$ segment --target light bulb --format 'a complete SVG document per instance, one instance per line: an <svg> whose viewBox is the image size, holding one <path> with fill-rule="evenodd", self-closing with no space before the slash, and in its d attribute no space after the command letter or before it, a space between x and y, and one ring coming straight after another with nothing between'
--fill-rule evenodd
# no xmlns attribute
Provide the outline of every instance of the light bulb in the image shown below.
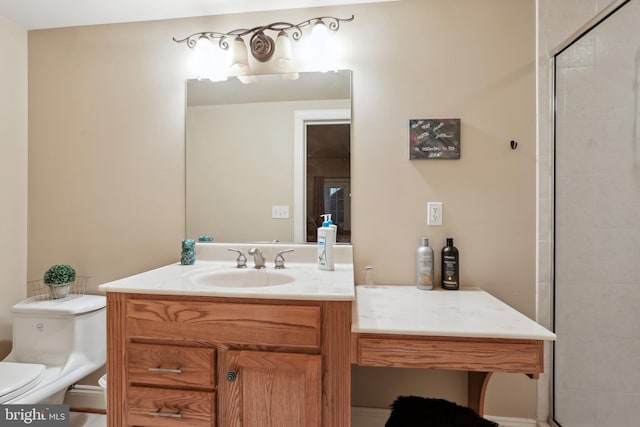
<svg viewBox="0 0 640 427"><path fill-rule="evenodd" d="M328 29L322 20L318 20L313 26L311 35L314 40L314 44L319 45L326 45L329 35L329 31Z"/></svg>
<svg viewBox="0 0 640 427"><path fill-rule="evenodd" d="M210 80L215 82L219 81L223 81L227 80L228 76L229 64L229 52L218 47L214 47L213 52L213 68L209 77Z"/></svg>
<svg viewBox="0 0 640 427"><path fill-rule="evenodd" d="M192 66L193 72L198 79L209 79L213 81L222 81L227 79L228 56L226 52L221 49L214 46L208 38L203 36L199 38L194 49L192 61Z"/></svg>
<svg viewBox="0 0 640 427"><path fill-rule="evenodd" d="M249 66L247 49L246 45L244 41L241 37L237 36L233 43L233 58L232 63L230 68L233 75L244 75L250 73L250 66Z"/></svg>
<svg viewBox="0 0 640 427"><path fill-rule="evenodd" d="M322 72L325 72L336 68L336 61L334 49L334 41L330 34L329 30L321 19L317 21L312 30L311 37L311 46L310 59L312 67Z"/></svg>
<svg viewBox="0 0 640 427"><path fill-rule="evenodd" d="M191 66L193 74L199 79L208 79L213 67L213 47L209 39L205 37L200 37L197 41L192 53Z"/></svg>
<svg viewBox="0 0 640 427"><path fill-rule="evenodd" d="M275 46L275 66L278 71L290 71L292 66L293 58L292 47L291 42L288 35L285 31L280 31L276 39Z"/></svg>

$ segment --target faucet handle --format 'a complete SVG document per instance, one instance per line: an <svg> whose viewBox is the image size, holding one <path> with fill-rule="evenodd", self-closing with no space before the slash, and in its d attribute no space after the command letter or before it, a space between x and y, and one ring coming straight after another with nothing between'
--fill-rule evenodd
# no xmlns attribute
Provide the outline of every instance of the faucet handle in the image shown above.
<svg viewBox="0 0 640 427"><path fill-rule="evenodd" d="M295 250L293 249L286 249L288 250L283 250L278 252L274 260L275 268L278 269L284 269L285 267L284 262L285 264L285 260L283 256L284 253L292 252Z"/></svg>
<svg viewBox="0 0 640 427"><path fill-rule="evenodd" d="M236 268L246 268L247 259L246 257L241 250L232 248L229 248L228 251L238 252L238 256L236 260L237 264Z"/></svg>

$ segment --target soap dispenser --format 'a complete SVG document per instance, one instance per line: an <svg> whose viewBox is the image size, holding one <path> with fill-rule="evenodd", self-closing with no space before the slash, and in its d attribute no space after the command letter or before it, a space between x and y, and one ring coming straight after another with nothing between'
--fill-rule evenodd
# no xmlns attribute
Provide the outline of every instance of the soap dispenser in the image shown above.
<svg viewBox="0 0 640 427"><path fill-rule="evenodd" d="M328 225L333 231L333 244L335 244L337 239L337 225L334 224L332 220L332 214L325 214L320 216L324 217L323 218L323 224L326 222Z"/></svg>
<svg viewBox="0 0 640 427"><path fill-rule="evenodd" d="M317 242L318 264L318 268L325 270L334 270L334 258L333 253L335 237L335 233L328 220L325 220L317 231Z"/></svg>

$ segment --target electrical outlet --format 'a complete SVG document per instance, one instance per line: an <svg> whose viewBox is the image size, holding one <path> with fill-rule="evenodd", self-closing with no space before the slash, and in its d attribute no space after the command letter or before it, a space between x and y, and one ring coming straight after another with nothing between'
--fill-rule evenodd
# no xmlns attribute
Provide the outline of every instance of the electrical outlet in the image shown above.
<svg viewBox="0 0 640 427"><path fill-rule="evenodd" d="M428 210L427 225L442 225L443 221L443 206L442 202L428 202Z"/></svg>
<svg viewBox="0 0 640 427"><path fill-rule="evenodd" d="M275 219L288 219L289 217L289 207L288 205L280 206L274 206L276 205L272 206L272 218Z"/></svg>

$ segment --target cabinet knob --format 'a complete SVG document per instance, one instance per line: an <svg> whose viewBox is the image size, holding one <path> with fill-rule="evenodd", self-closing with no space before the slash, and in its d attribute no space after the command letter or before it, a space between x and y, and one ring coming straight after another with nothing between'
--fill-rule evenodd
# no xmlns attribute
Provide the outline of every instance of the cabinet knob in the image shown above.
<svg viewBox="0 0 640 427"><path fill-rule="evenodd" d="M228 371L226 375L226 379L230 382L234 382L237 378L238 373L234 370L230 370L232 371Z"/></svg>

